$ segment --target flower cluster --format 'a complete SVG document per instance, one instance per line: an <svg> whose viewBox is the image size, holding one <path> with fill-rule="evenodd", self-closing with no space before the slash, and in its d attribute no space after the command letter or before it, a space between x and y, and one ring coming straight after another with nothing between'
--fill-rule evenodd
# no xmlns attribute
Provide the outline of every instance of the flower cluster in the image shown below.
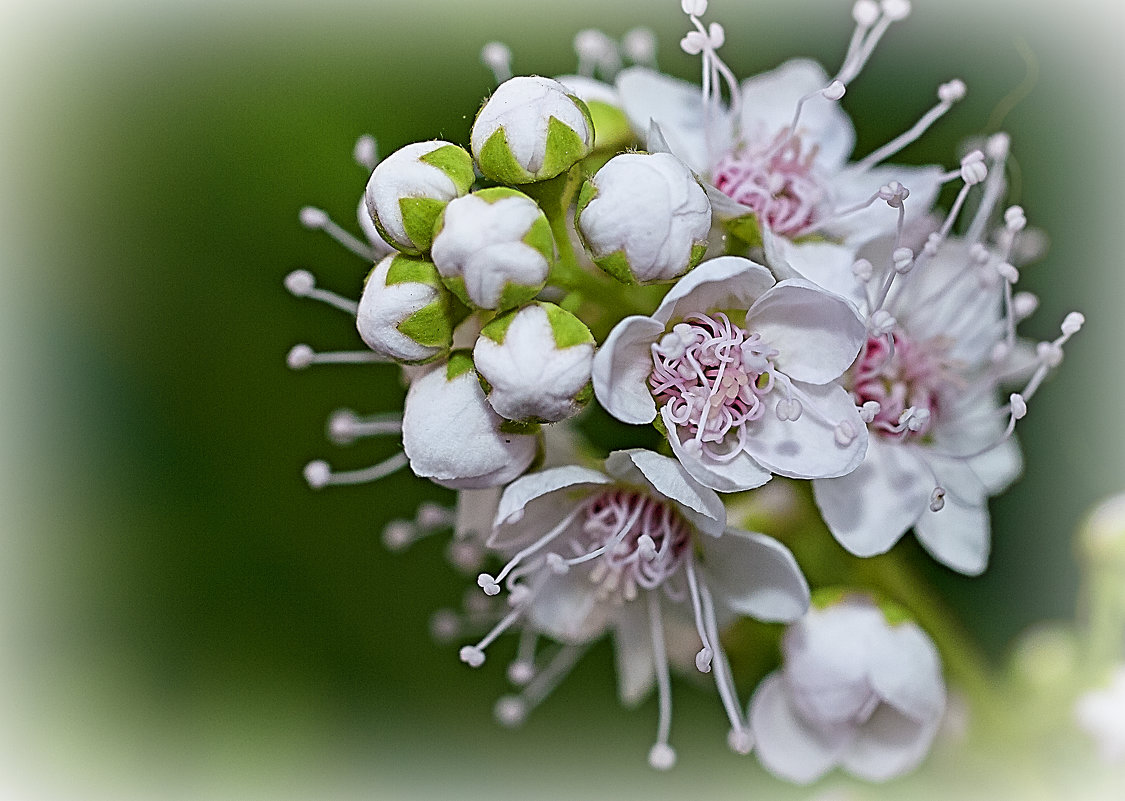
<svg viewBox="0 0 1125 801"><path fill-rule="evenodd" d="M814 594L791 549L769 535L745 530L734 511L771 480L819 512L825 527L809 535L817 552L836 559L831 538L857 558L883 555L910 529L933 558L963 575L983 572L989 555L988 499L1014 481L1022 465L1013 429L1083 318L1071 313L1055 339L1034 344L1016 337L1016 325L1035 310L1035 296L1015 290L1021 263L1034 256L1021 207L1002 207L1010 138L996 133L948 167L887 164L966 95L959 79L937 87L937 104L906 132L861 158L853 158L855 131L840 102L886 32L911 11L907 0L857 0L854 35L843 63L833 76L811 60L795 60L740 82L719 55L726 35L719 23L704 24L706 0L682 0L691 27L680 47L702 61L701 88L656 71L652 35L638 28L619 43L594 30L579 33L577 76L511 76L511 51L493 42L481 54L499 84L477 113L467 147L437 140L409 144L378 162L372 138L360 139L355 158L371 171L359 209L362 242L312 208L301 212L304 224L324 230L373 264L357 302L325 292L305 270L285 279L291 293L323 300L352 316L368 351L320 354L301 344L288 354L292 368L332 362L396 363L408 388L402 415L334 414L328 429L338 443L362 436L400 436L402 452L364 471L335 471L319 460L305 468L310 487L374 480L406 466L417 476L459 491L456 509L424 504L414 521L395 521L384 536L394 548L452 527L454 563L479 575L471 607L435 617L435 635L456 640L479 626L484 635L459 649L462 662L479 667L496 637L518 631L521 645L507 675L520 691L500 698L495 713L505 726L521 723L592 642L609 635L615 644L621 701L632 705L656 688L660 713L651 766L672 767L670 670L711 673L729 725L727 744L741 754L755 749L767 770L797 783L811 782L835 766L876 782L910 771L925 757L942 720L946 695L940 651L910 615L919 610L883 602L857 569L852 587ZM747 707L740 701L723 634L745 618L785 625L779 669L762 679ZM607 453L598 443L596 416L581 436L572 421L589 406L638 428L639 446ZM752 527L783 531L784 515L758 514ZM947 213L933 207L947 183L958 187Z"/></svg>

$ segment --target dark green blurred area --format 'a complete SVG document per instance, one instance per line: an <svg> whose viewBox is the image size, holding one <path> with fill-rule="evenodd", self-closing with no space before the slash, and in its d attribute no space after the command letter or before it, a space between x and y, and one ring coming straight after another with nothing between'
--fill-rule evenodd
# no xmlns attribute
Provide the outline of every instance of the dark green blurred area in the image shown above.
<svg viewBox="0 0 1125 801"><path fill-rule="evenodd" d="M693 79L697 63L676 49L685 27L677 3L613 6L508 3L355 9L348 13L184 14L165 24L156 13L55 53L42 66L41 89L19 124L24 170L13 177L36 256L15 277L30 303L38 368L24 389L42 419L25 496L37 514L19 538L18 562L28 588L21 643L52 711L41 722L116 733L59 747L60 765L119 747L144 766L167 759L171 770L297 774L324 764L398 766L372 769L382 797L423 796L454 775L474 794L495 774L499 798L538 779L555 788L681 793L757 782L780 793L753 765L725 754L723 716L712 695L679 683L674 738L680 741L680 768L670 777L651 777L643 761L656 718L653 701L632 714L615 708L610 650L600 646L519 734L492 725L490 707L503 690L503 647L475 674L457 661L456 648L431 644L426 623L435 608L458 605L467 582L444 563L439 538L394 555L380 545L381 526L429 497L448 503L453 495L401 474L373 486L310 492L300 477L305 461L323 457L340 468L363 467L391 453L391 441L336 448L323 437L324 420L338 407L367 412L400 408L403 391L392 368L322 367L291 373L284 354L297 341L326 351L360 344L346 315L287 295L280 281L293 268L309 267L323 286L355 298L368 266L296 221L300 206L318 204L351 230L366 174L350 160L356 136L372 132L384 154L410 141L439 137L465 143L473 115L492 80L477 58L482 42L499 38L513 46L515 71L558 75L573 70L571 36L593 25L617 36L638 23L658 30L662 69ZM1097 184L1101 135L1074 123L1091 115L1069 83L1075 65L1037 28L955 25L936 3L917 3L916 17L892 32L843 104L855 118L861 155L905 129L932 104L937 84L954 76L968 81L970 96L902 161L955 163L961 140L982 130L1028 72L1016 36L1022 36L1039 61L1040 82L1008 117L1027 216L1051 235L1052 250L1023 281L1043 302L1023 333L1050 339L1067 310L1111 313L1099 248L1105 237L1083 205L1099 202L1083 190ZM1083 332L1021 426L1028 466L1025 479L993 503L994 551L990 571L980 579L960 578L919 557L918 564L997 660L1015 635L1037 620L1072 616L1078 575L1070 538L1088 505L1119 488L1120 428L1107 434L1095 424L1114 404L1099 387L1106 360L1122 361ZM727 26L726 58L741 77L802 54L836 66L850 34L847 3L712 3L712 15ZM607 751L620 771L596 786L577 764L605 764Z"/></svg>

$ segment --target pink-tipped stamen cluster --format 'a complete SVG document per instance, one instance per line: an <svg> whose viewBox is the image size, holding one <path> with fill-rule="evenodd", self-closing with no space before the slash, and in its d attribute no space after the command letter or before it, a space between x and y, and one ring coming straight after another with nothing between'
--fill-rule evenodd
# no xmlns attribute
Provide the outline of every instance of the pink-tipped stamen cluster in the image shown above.
<svg viewBox="0 0 1125 801"><path fill-rule="evenodd" d="M664 407L671 422L686 429L689 436L684 446L719 460L729 459L741 451L746 438L746 426L766 413L765 397L774 387L773 361L778 352L762 341L761 337L733 324L724 313L712 315L692 314L652 347L653 369L648 380L652 394ZM732 430L738 433L737 446L720 448Z"/></svg>
<svg viewBox="0 0 1125 801"><path fill-rule="evenodd" d="M734 200L752 209L761 223L782 236L794 236L819 221L828 194L814 172L815 146L805 150L799 137L786 130L781 132L771 145L762 151L743 146L722 157L712 171L712 180L716 188Z"/></svg>

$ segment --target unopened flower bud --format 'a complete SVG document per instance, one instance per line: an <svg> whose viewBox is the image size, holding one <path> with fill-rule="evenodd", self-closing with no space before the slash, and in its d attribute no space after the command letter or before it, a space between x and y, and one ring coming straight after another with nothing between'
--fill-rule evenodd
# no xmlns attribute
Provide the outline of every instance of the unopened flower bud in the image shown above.
<svg viewBox="0 0 1125 801"><path fill-rule="evenodd" d="M396 253L379 262L368 277L358 307L356 324L361 337L371 349L402 363L417 364L443 357L449 352L453 338L453 329L466 312L445 287L435 266L430 262Z"/></svg>
<svg viewBox="0 0 1125 801"><path fill-rule="evenodd" d="M593 261L609 274L626 284L658 282L675 280L699 263L706 250L711 221L711 209L705 192L688 169L673 155L666 153L626 153L614 157L585 183L579 199L576 226Z"/></svg>
<svg viewBox="0 0 1125 801"><path fill-rule="evenodd" d="M382 238L403 252L416 255L429 250L435 221L448 202L468 192L475 178L471 157L462 147L442 141L430 141L407 145L391 155L374 168L366 188L365 201L368 212Z"/></svg>
<svg viewBox="0 0 1125 801"><path fill-rule="evenodd" d="M435 227L432 258L447 287L464 302L476 308L502 310L518 305L533 298L545 284L554 254L554 242L547 219L533 199L507 187L494 187L470 194L449 203Z"/></svg>
<svg viewBox="0 0 1125 801"><path fill-rule="evenodd" d="M592 393L590 381L595 341L588 328L575 316L553 304L537 302L498 317L483 328L474 348L473 356L477 371L486 384L487 399L495 411L509 420L524 422L555 422L572 416L583 408Z"/></svg>
<svg viewBox="0 0 1125 801"><path fill-rule="evenodd" d="M471 147L480 170L488 178L504 184L523 184L549 179L567 170L590 153L594 143L594 129L587 107L562 84L552 79L535 76L516 76L499 86L478 113L471 132Z"/></svg>

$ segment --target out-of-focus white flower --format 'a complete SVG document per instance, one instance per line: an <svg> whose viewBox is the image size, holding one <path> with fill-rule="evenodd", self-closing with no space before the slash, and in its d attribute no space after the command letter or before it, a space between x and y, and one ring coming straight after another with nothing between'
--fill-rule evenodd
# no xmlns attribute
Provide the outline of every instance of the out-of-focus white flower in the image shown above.
<svg viewBox="0 0 1125 801"><path fill-rule="evenodd" d="M707 673L714 669L717 686L731 723L730 746L744 753L752 746L719 637L720 623L736 613L771 621L793 621L808 608L808 587L789 551L771 537L725 528L725 511L719 496L691 479L675 460L642 449L613 452L606 462L606 473L575 466L547 469L514 481L502 494L489 547L514 555L497 575L481 574L477 582L489 596L507 589L512 612L478 644L463 647L461 659L474 667L484 662L484 649L505 629L517 623L571 646L586 644L612 631L617 651L619 689L623 703L635 704L657 684L660 701L659 733L648 759L655 768L671 768L675 754L668 742L671 711L669 660Z"/></svg>
<svg viewBox="0 0 1125 801"><path fill-rule="evenodd" d="M474 348L473 357L478 374L487 384L487 400L500 415L510 420L528 422L555 422L574 415L583 408L591 396L590 373L594 350L594 339L588 328L575 316L553 304L538 301L498 317L483 328Z"/></svg>
<svg viewBox="0 0 1125 801"><path fill-rule="evenodd" d="M914 770L928 753L943 718L945 694L939 654L930 639L915 623L888 618L888 614L863 596L847 596L823 609L814 608L786 631L782 644L784 665L761 682L752 699L748 713L759 759L771 773L800 784L811 783L838 765L851 774L870 781L884 781Z"/></svg>
<svg viewBox="0 0 1125 801"><path fill-rule="evenodd" d="M431 262L395 253L383 259L372 271L366 282L357 309L357 328L363 341L375 351L402 363L417 364L443 357L450 351L455 326L465 312L444 285L436 268Z"/></svg>
<svg viewBox="0 0 1125 801"><path fill-rule="evenodd" d="M402 423L403 447L412 471L417 475L453 489L475 489L508 483L529 468L538 453L539 441L535 434L506 432L503 428L505 422L488 404L480 385L469 353L455 350L448 360L413 381L407 394Z"/></svg>
<svg viewBox="0 0 1125 801"><path fill-rule="evenodd" d="M676 157L666 153L624 153L613 158L584 184L577 207L576 226L593 262L625 284L658 282L675 280L699 263L706 251L711 222L711 208L705 193L692 174Z"/></svg>
<svg viewBox="0 0 1125 801"><path fill-rule="evenodd" d="M741 491L763 485L773 473L798 478L840 476L857 468L867 447L866 428L849 394L835 382L851 365L865 339L864 323L849 302L799 278L776 282L767 269L741 257L721 257L703 263L677 283L651 317L631 316L618 323L594 358L593 383L598 400L612 416L631 424L651 423L659 415L675 454L694 479L721 492ZM735 322L727 313L745 309L745 319Z"/></svg>
<svg viewBox="0 0 1125 801"><path fill-rule="evenodd" d="M1100 689L1089 691L1080 697L1074 707L1074 714L1077 725L1094 740L1101 758L1107 762L1125 762L1125 665L1120 665L1114 672L1108 685Z"/></svg>
<svg viewBox="0 0 1125 801"><path fill-rule="evenodd" d="M401 251L412 254L423 253L430 248L435 220L448 202L467 193L475 180L471 157L462 147L443 141L431 141L410 144L393 153L374 168L365 190L365 202L370 218L381 237Z"/></svg>
<svg viewBox="0 0 1125 801"><path fill-rule="evenodd" d="M488 178L504 184L523 184L549 179L567 170L590 153L594 145L594 128L586 105L556 80L535 76L517 76L502 83L485 103L478 114L471 131L472 152L481 171Z"/></svg>
<svg viewBox="0 0 1125 801"><path fill-rule="evenodd" d="M548 221L533 199L517 191L504 187L494 187L475 192L450 202L442 213L435 228L432 257L447 286L464 302L476 308L504 310L530 300L544 287L554 256L554 242Z"/></svg>

